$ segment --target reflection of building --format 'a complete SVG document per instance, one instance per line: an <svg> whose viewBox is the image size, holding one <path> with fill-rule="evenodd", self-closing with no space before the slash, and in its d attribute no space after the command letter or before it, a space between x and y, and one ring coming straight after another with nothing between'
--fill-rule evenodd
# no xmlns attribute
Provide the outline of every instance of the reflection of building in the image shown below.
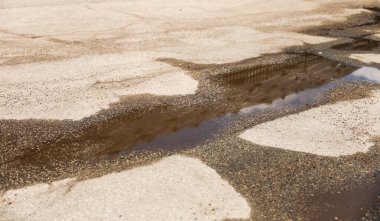
<svg viewBox="0 0 380 221"><path fill-rule="evenodd" d="M277 75L281 75L284 72L285 68L288 68L297 64L299 64L300 61L297 59L293 59L286 62L288 63L284 63L273 65L261 66L247 69L222 75L221 78L226 82L234 84L253 84L258 83L262 81L264 81ZM305 58L309 60L312 59L310 55L310 58Z"/></svg>
<svg viewBox="0 0 380 221"><path fill-rule="evenodd" d="M351 42L343 44L342 44L332 47L332 49L345 50L372 50L375 48L379 47L379 42L374 40L366 39L358 39Z"/></svg>
<svg viewBox="0 0 380 221"><path fill-rule="evenodd" d="M322 58L317 56L309 55L292 59L281 64L261 66L221 75L220 78L226 83L230 85L234 88L239 89L237 93L250 93L249 101L253 102L269 102L277 98L309 88L317 87L330 80L340 78L352 72L355 68L344 64Z"/></svg>

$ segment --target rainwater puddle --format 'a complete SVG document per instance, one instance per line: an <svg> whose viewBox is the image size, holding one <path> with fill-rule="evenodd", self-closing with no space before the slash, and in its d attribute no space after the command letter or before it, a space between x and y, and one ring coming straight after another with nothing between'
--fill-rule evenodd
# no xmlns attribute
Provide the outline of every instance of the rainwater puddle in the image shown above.
<svg viewBox="0 0 380 221"><path fill-rule="evenodd" d="M229 112L222 116L197 122L197 126L181 128L175 131L163 134L159 134L149 141L141 143L132 147L126 147L117 155L126 155L131 152L135 151L156 150L177 150L191 148L204 143L220 135L236 121L252 114L265 112L266 110L282 107L299 107L316 103L322 98L327 90L340 86L346 82L355 82L364 81L380 83L380 70L375 68L367 67L358 68L314 56L305 56L304 58L283 64L258 67L253 69L243 70L233 73L221 75L220 78L231 90L230 96L229 100L237 105L240 110L235 112Z"/></svg>

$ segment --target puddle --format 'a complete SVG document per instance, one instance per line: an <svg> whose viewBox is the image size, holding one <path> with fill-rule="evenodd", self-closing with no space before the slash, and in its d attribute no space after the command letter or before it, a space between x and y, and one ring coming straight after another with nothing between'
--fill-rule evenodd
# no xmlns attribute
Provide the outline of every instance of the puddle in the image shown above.
<svg viewBox="0 0 380 221"><path fill-rule="evenodd" d="M365 67L357 69L353 67L314 56L308 56L301 61L297 60L286 64L275 66L265 66L253 69L239 71L235 73L219 76L223 81L232 88L231 97L236 98L235 103L241 110L228 113L222 116L206 120L200 123L195 127L187 127L171 133L156 136L153 140L139 144L131 148L126 147L118 154L125 155L133 151L144 151L149 149L172 150L176 150L190 148L206 142L221 134L235 122L249 114L263 112L269 109L281 107L296 107L313 104L319 101L329 89L336 88L344 82L366 81L373 82L380 82L380 71L375 68Z"/></svg>
<svg viewBox="0 0 380 221"><path fill-rule="evenodd" d="M357 68L337 62L328 60L317 56L305 55L302 61L298 60L286 62L279 65L259 67L252 70L245 70L225 75L220 78L232 87L238 89L238 93L245 97L245 99L250 101L255 100L255 103L270 103L279 98L284 98L288 95L300 92L312 88L316 88L329 82L336 79L339 79L353 72Z"/></svg>
<svg viewBox="0 0 380 221"><path fill-rule="evenodd" d="M351 74L345 77L344 79L350 81L366 81L376 83L380 83L380 70L376 68L370 67L363 67L358 69Z"/></svg>
<svg viewBox="0 0 380 221"><path fill-rule="evenodd" d="M329 90L335 88L339 86L343 83L365 81L363 82L380 83L380 70L376 68L368 67L362 67L343 77L337 80L332 81L324 84L316 88L307 89L298 93L288 95L284 98L276 99L270 104L261 104L250 107L244 108L239 112L244 113L251 113L257 111L261 111L267 109L279 107L294 107L313 104L317 102L322 99L325 93Z"/></svg>
<svg viewBox="0 0 380 221"><path fill-rule="evenodd" d="M228 128L233 122L239 118L239 115L233 114L227 114L227 115L217 118L205 121L199 124L199 126L191 128L185 128L180 130L176 132L165 135L160 135L154 138L152 141L143 143L133 147L125 149L120 155L125 155L133 151L143 151L151 149L170 150L179 150L184 149L191 148L206 142L214 138L218 135L222 134L224 130Z"/></svg>
<svg viewBox="0 0 380 221"><path fill-rule="evenodd" d="M320 194L312 198L311 204L315 209L311 215L316 218L312 219L318 221L338 220L362 220L367 215L374 212L374 215L378 214L377 207L380 203L380 171L375 176L374 181L363 185L355 189L348 191L333 193ZM368 216L369 220L374 220L369 217Z"/></svg>

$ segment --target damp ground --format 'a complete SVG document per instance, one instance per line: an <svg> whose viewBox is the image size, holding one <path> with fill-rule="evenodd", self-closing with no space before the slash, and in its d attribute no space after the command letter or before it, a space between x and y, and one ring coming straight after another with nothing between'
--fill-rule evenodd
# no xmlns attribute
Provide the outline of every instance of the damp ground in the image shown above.
<svg viewBox="0 0 380 221"><path fill-rule="evenodd" d="M380 154L378 146L373 147L368 153L338 158L325 157L258 146L238 139L236 135L245 129L254 125L335 101L365 97L371 89L378 88L379 71L376 67L362 66L327 58L310 53L292 53L280 55L266 55L265 60L273 59L273 63L251 61L252 65L244 65L213 75L205 75L212 66L191 66L196 72L195 76L200 82L200 88L197 95L167 97L147 96L149 95L124 97L125 102L117 104L97 117L86 119L78 123L70 121L59 122L53 121L1 121L0 130L3 145L0 164L0 189L16 188L40 182L48 182L74 176L80 176L84 179L149 163L178 152L199 158L213 168L240 193L247 198L252 208L252 216L254 220L284 220L288 219L319 220L356 220L361 219L376 220L379 214L378 205L379 188L376 170L380 168ZM377 43L364 38L357 38L353 42L335 46L332 50L345 51L375 51L379 48Z"/></svg>

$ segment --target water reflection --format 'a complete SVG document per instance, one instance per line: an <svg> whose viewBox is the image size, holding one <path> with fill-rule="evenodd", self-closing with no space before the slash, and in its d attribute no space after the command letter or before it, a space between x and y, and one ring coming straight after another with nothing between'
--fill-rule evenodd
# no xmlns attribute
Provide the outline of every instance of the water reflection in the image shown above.
<svg viewBox="0 0 380 221"><path fill-rule="evenodd" d="M284 98L280 98L273 101L272 103L268 104L260 104L249 107L244 108L240 110L239 114L250 114L254 112L264 111L268 109L279 107L289 107L289 106L293 107L305 105L314 103L321 99L323 95L323 91L324 93L328 87L322 87L318 88L312 89L307 89L304 91L297 93L295 93L288 95Z"/></svg>
<svg viewBox="0 0 380 221"><path fill-rule="evenodd" d="M126 154L132 151L141 151L154 148L155 149L163 149L167 150L174 149L185 149L207 141L221 133L232 124L246 115L256 113L267 111L269 109L273 109L281 107L295 107L314 104L323 98L324 94L330 89L335 88L342 83L365 81L380 83L380 70L372 67L362 67L338 79L339 80L330 81L315 88L309 88L297 93L292 93L282 98L275 99L270 103L263 103L243 108L237 113L229 113L221 117L216 118L204 121L196 127L192 128L185 128L176 132L155 137L152 141L141 144L126 150L121 154ZM255 77L254 80L250 79L251 72L239 72L240 74L234 77L230 76L226 79L232 81L240 87L244 86L244 90L255 91L254 87L259 87L258 80L268 80L276 75L272 74L265 77ZM239 75L245 76L240 78Z"/></svg>
<svg viewBox="0 0 380 221"><path fill-rule="evenodd" d="M380 70L376 68L370 67L362 67L355 71L351 74L345 77L346 80L350 80L351 81L355 80L359 81L360 80L373 82L378 83L380 83Z"/></svg>
<svg viewBox="0 0 380 221"><path fill-rule="evenodd" d="M354 38L352 42L350 42L334 46L332 49L344 50L351 51L355 51L353 50L360 51L370 51L375 49L379 47L380 45L380 43L377 41L369 39L356 38L356 39Z"/></svg>
<svg viewBox="0 0 380 221"><path fill-rule="evenodd" d="M277 107L293 107L306 105L315 103L319 101L327 90L334 88L338 86L338 82L345 81L345 82L366 81L376 83L380 83L380 70L376 68L370 67L362 67L347 75L337 81L327 82L329 83L324 84L319 87L305 90L298 93L295 93L288 95L284 98L280 98L275 100L269 104L260 104L245 108L240 111L241 114L245 114Z"/></svg>

